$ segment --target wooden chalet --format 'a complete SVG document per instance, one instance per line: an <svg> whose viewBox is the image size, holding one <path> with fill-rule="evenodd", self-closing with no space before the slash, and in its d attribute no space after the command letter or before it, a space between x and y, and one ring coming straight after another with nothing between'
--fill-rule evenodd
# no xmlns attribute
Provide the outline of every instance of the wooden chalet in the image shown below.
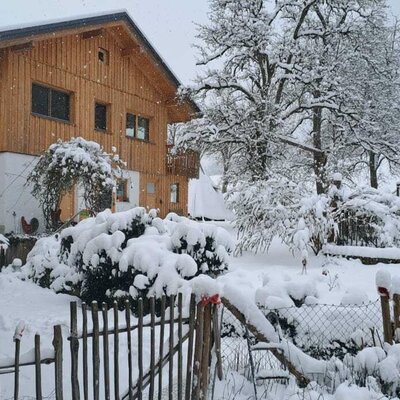
<svg viewBox="0 0 400 400"><path fill-rule="evenodd" d="M159 208L162 216L171 211L187 214L188 179L198 175L198 155L193 153L170 154L167 145L167 124L188 121L200 111L192 101L177 101L176 92L181 84L126 12L116 13L9 30L0 33L0 232L21 231L21 216L28 221L33 217L41 219L39 205L30 195L30 189L24 185L37 157L58 139L66 140L79 136L99 143L109 153L114 145L127 166L117 190L117 209L121 210L138 205L153 208ZM70 217L81 209L78 192L62 199L62 220Z"/></svg>

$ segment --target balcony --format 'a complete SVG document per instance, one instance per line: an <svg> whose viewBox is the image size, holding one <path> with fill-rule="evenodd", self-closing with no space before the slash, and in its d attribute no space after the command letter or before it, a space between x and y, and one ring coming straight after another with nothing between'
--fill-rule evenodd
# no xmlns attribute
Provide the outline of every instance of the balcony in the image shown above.
<svg viewBox="0 0 400 400"><path fill-rule="evenodd" d="M167 166L167 174L171 175L175 175L182 176L189 178L198 178L199 174L200 162L200 158L198 153L194 151L190 150L183 151L183 150L172 151L172 146L167 145L167 160L166 158Z"/></svg>

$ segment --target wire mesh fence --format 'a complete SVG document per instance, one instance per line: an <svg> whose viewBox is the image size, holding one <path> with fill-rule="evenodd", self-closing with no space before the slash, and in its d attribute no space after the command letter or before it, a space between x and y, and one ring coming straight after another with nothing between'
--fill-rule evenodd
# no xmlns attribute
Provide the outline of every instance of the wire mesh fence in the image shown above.
<svg viewBox="0 0 400 400"><path fill-rule="evenodd" d="M375 301L360 305L336 305L322 304L295 306L276 309L271 309L264 307L259 307L281 336L289 340L306 353L318 359L328 359L334 356L343 359L346 354L355 354L364 347L380 345L383 341L382 317L379 299ZM245 329L242 325L229 311L224 309L222 319L222 329L221 333L222 339L221 350L225 369L244 372L249 368L249 352ZM277 361L266 352L257 352L253 354L256 370L274 368ZM250 343L255 344L255 338L250 334Z"/></svg>

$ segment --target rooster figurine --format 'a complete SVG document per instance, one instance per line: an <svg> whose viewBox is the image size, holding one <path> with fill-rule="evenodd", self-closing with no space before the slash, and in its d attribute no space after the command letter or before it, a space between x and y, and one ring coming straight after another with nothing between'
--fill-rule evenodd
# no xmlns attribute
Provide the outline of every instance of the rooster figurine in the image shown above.
<svg viewBox="0 0 400 400"><path fill-rule="evenodd" d="M39 222L37 218L32 218L30 221L30 223L27 222L24 216L22 216L21 219L21 223L24 233L29 234L34 234L37 230L39 226Z"/></svg>

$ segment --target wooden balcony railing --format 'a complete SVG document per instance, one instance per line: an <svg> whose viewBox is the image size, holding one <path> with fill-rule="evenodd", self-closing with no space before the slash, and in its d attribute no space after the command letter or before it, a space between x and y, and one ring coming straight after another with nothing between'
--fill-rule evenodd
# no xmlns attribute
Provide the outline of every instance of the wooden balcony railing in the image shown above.
<svg viewBox="0 0 400 400"><path fill-rule="evenodd" d="M167 174L173 175L184 176L190 178L198 178L199 174L200 162L200 158L198 153L194 151L190 150L179 150L173 153L171 146L167 145Z"/></svg>

